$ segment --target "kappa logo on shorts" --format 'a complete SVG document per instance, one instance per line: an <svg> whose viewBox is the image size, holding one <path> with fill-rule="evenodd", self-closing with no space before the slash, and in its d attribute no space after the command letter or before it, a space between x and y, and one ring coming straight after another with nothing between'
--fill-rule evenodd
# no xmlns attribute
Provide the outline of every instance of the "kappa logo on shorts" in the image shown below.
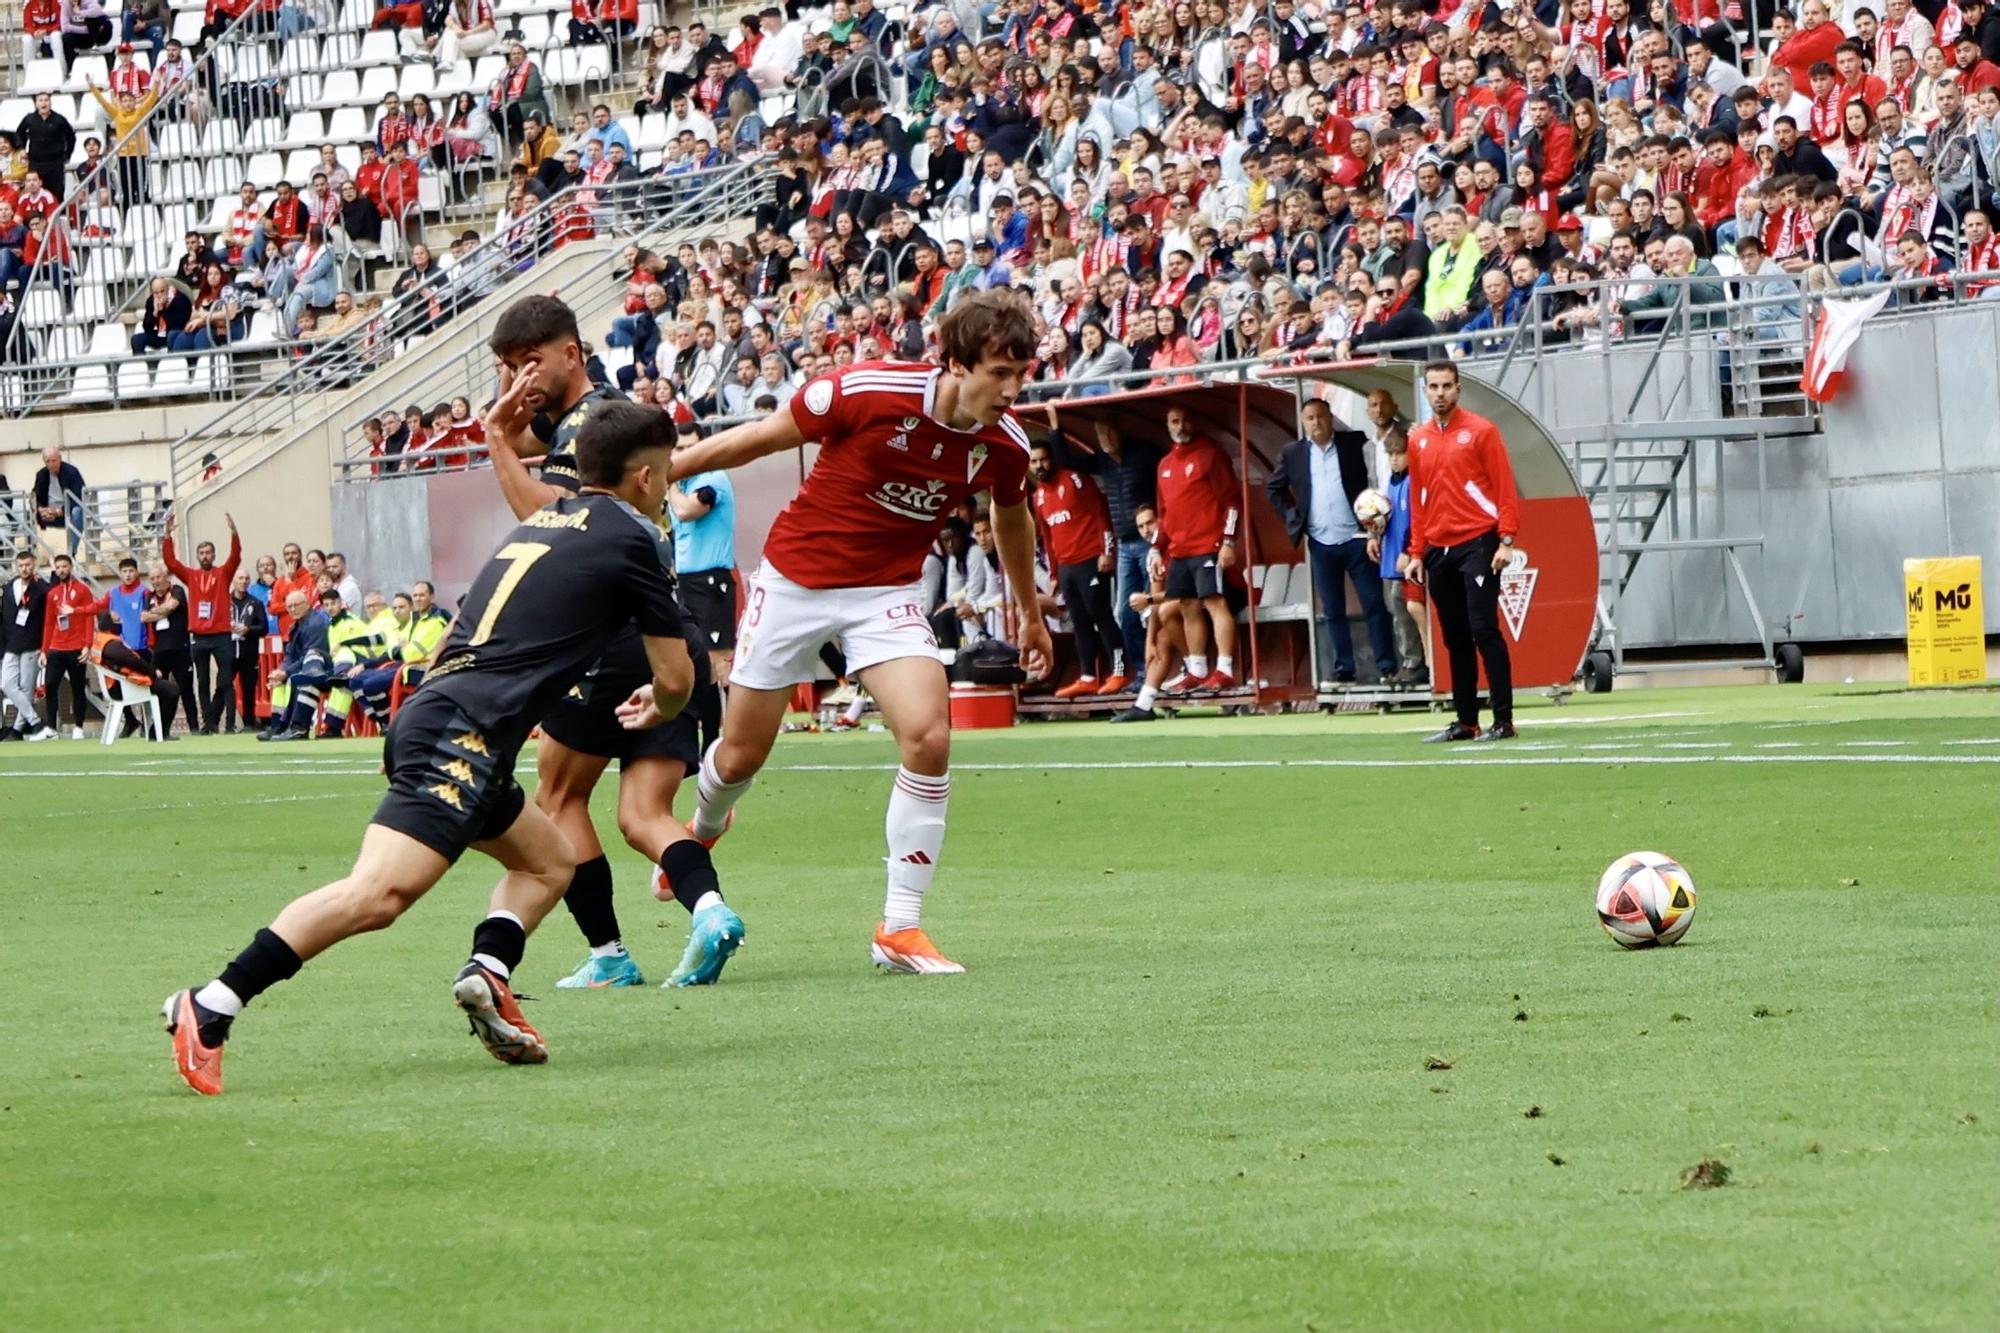
<svg viewBox="0 0 2000 1333"><path fill-rule="evenodd" d="M460 788L449 782L440 781L429 785L424 788L425 793L437 799L462 814L466 810Z"/></svg>
<svg viewBox="0 0 2000 1333"><path fill-rule="evenodd" d="M469 787L476 784L477 778L471 766L464 759L451 759L439 765L440 770L459 784Z"/></svg>
<svg viewBox="0 0 2000 1333"><path fill-rule="evenodd" d="M491 757L491 752L481 734L476 731L467 731L450 738L451 744L464 751L484 757Z"/></svg>

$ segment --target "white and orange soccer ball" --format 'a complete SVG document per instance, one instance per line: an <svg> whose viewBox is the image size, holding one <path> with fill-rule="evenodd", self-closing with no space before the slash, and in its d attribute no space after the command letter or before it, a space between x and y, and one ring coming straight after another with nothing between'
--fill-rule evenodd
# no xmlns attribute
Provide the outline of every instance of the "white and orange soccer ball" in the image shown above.
<svg viewBox="0 0 2000 1333"><path fill-rule="evenodd" d="M1670 857L1654 852L1634 851L1619 858L1608 867L1599 881L1596 897L1597 917L1607 933L1624 948L1634 949L1673 945L1686 934L1694 918L1698 894L1688 870Z"/></svg>
<svg viewBox="0 0 2000 1333"><path fill-rule="evenodd" d="M1365 530L1376 531L1392 510L1391 500L1382 492L1372 488L1364 490L1357 495L1354 502L1354 510L1357 521Z"/></svg>

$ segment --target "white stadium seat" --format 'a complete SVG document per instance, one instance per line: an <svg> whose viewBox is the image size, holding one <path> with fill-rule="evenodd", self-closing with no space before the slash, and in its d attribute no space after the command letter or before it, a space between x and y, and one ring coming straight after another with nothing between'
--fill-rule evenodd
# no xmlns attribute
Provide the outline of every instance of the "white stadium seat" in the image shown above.
<svg viewBox="0 0 2000 1333"><path fill-rule="evenodd" d="M328 73L318 96L312 104L315 108L327 109L357 104L360 100L360 76L354 69L340 69Z"/></svg>
<svg viewBox="0 0 2000 1333"><path fill-rule="evenodd" d="M367 68L375 66L397 66L401 59L395 33L387 30L369 31L362 38L357 54L345 64L355 68Z"/></svg>
<svg viewBox="0 0 2000 1333"><path fill-rule="evenodd" d="M16 89L23 95L30 98L44 92L54 94L60 90L64 81L64 71L60 60L49 58L28 61Z"/></svg>
<svg viewBox="0 0 2000 1333"><path fill-rule="evenodd" d="M118 363L116 377L117 396L121 399L144 398L152 395L152 381L147 362L139 359L131 359Z"/></svg>
<svg viewBox="0 0 2000 1333"><path fill-rule="evenodd" d="M288 121L283 135L275 146L289 148L316 148L325 138L326 127L322 113L317 110L303 110L293 114Z"/></svg>

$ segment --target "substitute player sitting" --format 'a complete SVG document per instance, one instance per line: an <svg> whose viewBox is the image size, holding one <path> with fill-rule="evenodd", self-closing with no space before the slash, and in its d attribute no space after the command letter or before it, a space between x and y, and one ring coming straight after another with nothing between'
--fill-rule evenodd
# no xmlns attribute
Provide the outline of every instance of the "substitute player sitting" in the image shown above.
<svg viewBox="0 0 2000 1333"><path fill-rule="evenodd" d="M711 843L725 831L735 806L769 755L795 685L813 678L822 645L838 641L849 667L877 703L902 752L885 819L888 849L885 909L870 952L878 965L911 973L958 973L964 968L941 954L921 928L921 907L941 854L949 792L949 686L925 612L922 567L925 556L960 502L981 491L991 492L993 533L1018 613L1017 644L1030 674L1046 673L1052 647L1035 600L1034 525L1025 500L1029 440L1010 410L1037 344L1031 314L1009 293L996 291L967 296L940 323L941 366L877 362L852 364L810 381L770 417L734 428L675 456L674 477L735 466L816 440L821 449L799 492L771 527L760 568L749 582L721 736L703 755L692 834Z"/></svg>
<svg viewBox="0 0 2000 1333"><path fill-rule="evenodd" d="M199 1093L222 1092L221 1049L244 1005L332 946L355 934L387 927L439 880L469 845L492 857L505 868L452 990L454 999L492 1055L507 1063L543 1063L548 1048L522 1014L508 983L532 931L561 898L575 868L574 850L547 815L527 801L513 774L517 755L536 722L598 661L615 634L636 621L652 680L627 698L621 716L630 727L656 726L682 711L696 676L657 536L673 430L660 412L628 404L607 404L594 415L577 440L576 461L583 489L536 512L514 530L473 582L435 664L388 731L383 752L390 787L367 828L348 875L294 901L210 982L171 995L163 1006L179 1075Z"/></svg>

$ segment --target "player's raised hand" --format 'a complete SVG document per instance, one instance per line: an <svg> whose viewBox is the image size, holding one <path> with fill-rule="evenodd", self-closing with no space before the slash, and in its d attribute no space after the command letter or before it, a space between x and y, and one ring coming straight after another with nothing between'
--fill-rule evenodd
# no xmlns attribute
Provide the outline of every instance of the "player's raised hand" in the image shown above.
<svg viewBox="0 0 2000 1333"><path fill-rule="evenodd" d="M665 720L656 705L654 691L649 684L635 690L628 698L614 710L621 726L628 730L643 730L661 725Z"/></svg>
<svg viewBox="0 0 2000 1333"><path fill-rule="evenodd" d="M534 415L528 404L528 398L534 387L534 376L516 374L512 368L502 363L498 368L499 392L482 420L488 440L501 443L518 453L515 443L530 431Z"/></svg>

